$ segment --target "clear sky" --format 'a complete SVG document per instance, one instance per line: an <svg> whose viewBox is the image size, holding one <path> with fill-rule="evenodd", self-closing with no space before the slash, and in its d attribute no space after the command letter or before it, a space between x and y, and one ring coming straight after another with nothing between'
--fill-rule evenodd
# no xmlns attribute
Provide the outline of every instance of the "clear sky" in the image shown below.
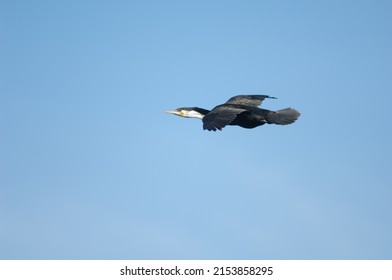
<svg viewBox="0 0 392 280"><path fill-rule="evenodd" d="M392 259L392 144L390 111L392 100L392 1L37 1L4 1L0 2L0 259ZM218 132L203 131L201 121L164 114L163 110L186 106L197 106L209 109L235 95L254 93L279 97L263 102L262 107L271 110L293 107L302 113L300 119L291 126L265 126L250 130L229 126Z"/></svg>

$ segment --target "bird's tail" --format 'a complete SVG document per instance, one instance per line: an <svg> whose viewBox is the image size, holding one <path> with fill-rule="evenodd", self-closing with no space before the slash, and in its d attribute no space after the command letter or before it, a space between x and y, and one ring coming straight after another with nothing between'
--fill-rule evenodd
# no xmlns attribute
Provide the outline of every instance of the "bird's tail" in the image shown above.
<svg viewBox="0 0 392 280"><path fill-rule="evenodd" d="M269 112L266 118L268 123L280 125L287 125L293 123L299 118L300 114L297 110L291 108L287 108L281 110Z"/></svg>

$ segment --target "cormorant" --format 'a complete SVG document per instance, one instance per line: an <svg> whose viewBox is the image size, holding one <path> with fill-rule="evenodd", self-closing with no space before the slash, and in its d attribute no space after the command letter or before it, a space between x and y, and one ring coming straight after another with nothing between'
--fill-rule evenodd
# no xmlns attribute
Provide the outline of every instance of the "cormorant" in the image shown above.
<svg viewBox="0 0 392 280"><path fill-rule="evenodd" d="M221 130L227 125L237 125L248 129L257 127L266 124L288 125L296 121L300 115L300 114L297 110L290 108L274 111L258 108L258 107L265 98L277 99L267 95L238 95L231 98L225 103L214 107L211 111L197 107L181 107L177 109L164 111L167 113L174 114L178 116L190 118L198 118L202 120L204 130L212 131Z"/></svg>

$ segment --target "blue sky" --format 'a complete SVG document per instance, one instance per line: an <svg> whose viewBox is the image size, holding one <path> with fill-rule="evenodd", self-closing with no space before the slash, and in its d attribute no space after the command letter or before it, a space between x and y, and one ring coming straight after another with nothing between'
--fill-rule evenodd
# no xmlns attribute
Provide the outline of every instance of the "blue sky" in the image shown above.
<svg viewBox="0 0 392 280"><path fill-rule="evenodd" d="M389 116L392 84L391 1L0 1L0 259L392 259L391 125ZM230 126L217 133L203 131L201 121L164 114L164 110L184 106L215 107L236 94L268 94L279 99L264 101L261 107L274 110L293 106L303 114L297 123L289 126L265 126L250 130Z"/></svg>

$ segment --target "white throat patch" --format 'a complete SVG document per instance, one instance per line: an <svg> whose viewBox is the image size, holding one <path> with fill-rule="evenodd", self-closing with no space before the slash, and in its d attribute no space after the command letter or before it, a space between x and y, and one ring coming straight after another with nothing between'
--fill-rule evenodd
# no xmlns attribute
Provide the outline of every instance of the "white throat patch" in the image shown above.
<svg viewBox="0 0 392 280"><path fill-rule="evenodd" d="M183 117L194 118L202 119L205 116L200 113L196 111L192 110L190 111L184 112Z"/></svg>

